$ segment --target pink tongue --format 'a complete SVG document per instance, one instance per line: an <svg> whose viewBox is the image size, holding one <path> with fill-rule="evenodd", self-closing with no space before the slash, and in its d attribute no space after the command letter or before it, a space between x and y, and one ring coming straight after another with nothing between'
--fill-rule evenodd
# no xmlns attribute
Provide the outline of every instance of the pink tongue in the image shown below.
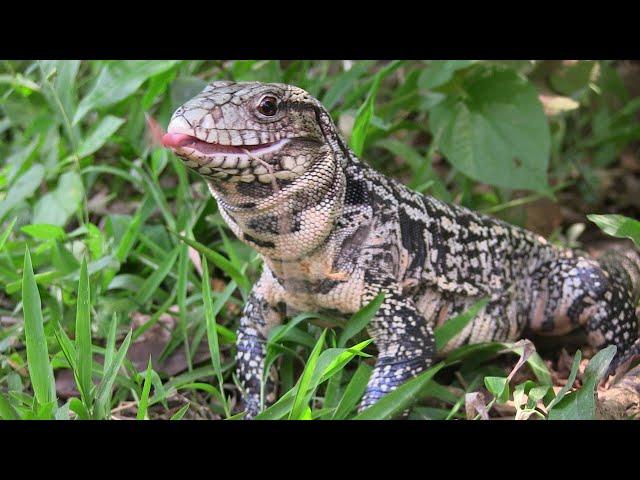
<svg viewBox="0 0 640 480"><path fill-rule="evenodd" d="M191 143L195 140L192 136L184 134L174 133L166 133L162 138L162 143L164 147L173 148L179 147L189 143Z"/></svg>

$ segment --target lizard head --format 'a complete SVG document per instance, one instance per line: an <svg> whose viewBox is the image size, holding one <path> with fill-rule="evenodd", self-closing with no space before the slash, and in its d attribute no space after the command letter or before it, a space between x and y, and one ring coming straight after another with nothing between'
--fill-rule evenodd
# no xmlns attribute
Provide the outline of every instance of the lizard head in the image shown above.
<svg viewBox="0 0 640 480"><path fill-rule="evenodd" d="M184 161L185 165L220 187L235 182L240 190L249 192L253 190L272 190L267 186L282 187L306 172L321 158L327 156L329 145L326 141L325 131L333 132L333 128L323 128L322 123L331 120L322 105L302 89L289 85L252 82L240 82L218 81L210 84L199 94L177 109L173 115L162 144L171 149Z"/></svg>
<svg viewBox="0 0 640 480"><path fill-rule="evenodd" d="M163 139L164 146L173 150L187 166L204 177L220 208L220 213L237 236L268 257L283 259L297 258L317 248L331 232L344 198L345 176L341 166L349 153L325 108L305 91L291 85L250 82L238 83L218 80L207 86L202 92L175 111Z"/></svg>

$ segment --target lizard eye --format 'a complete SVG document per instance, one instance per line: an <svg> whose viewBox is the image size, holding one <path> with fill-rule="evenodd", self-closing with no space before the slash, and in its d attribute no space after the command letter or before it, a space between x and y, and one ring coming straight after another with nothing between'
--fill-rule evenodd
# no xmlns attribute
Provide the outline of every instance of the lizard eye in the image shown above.
<svg viewBox="0 0 640 480"><path fill-rule="evenodd" d="M276 98L272 96L264 96L260 101L257 107L258 112L265 116L269 117L273 116L277 113L278 107L278 103Z"/></svg>

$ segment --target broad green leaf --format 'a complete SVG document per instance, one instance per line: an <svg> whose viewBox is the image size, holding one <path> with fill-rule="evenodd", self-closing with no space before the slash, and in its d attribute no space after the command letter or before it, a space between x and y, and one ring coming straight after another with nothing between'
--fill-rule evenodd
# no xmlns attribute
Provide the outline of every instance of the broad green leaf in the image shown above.
<svg viewBox="0 0 640 480"><path fill-rule="evenodd" d="M56 400L54 375L49 358L46 338L44 330L40 296L34 277L30 253L26 247L24 257L22 293L25 338L27 357L27 363L32 386L37 400L40 405L48 404Z"/></svg>
<svg viewBox="0 0 640 480"><path fill-rule="evenodd" d="M444 84L451 80L456 71L466 68L476 62L475 60L434 60L429 62L429 64L422 72L419 77L418 84L421 88L432 89Z"/></svg>
<svg viewBox="0 0 640 480"><path fill-rule="evenodd" d="M77 152L78 157L81 158L88 156L100 149L119 128L123 124L125 120L108 114L106 117L102 118L99 122L80 145Z"/></svg>
<svg viewBox="0 0 640 480"><path fill-rule="evenodd" d="M60 176L56 189L43 195L35 204L32 224L48 224L60 226L64 226L69 218L80 206L84 193L83 181L75 171L67 171Z"/></svg>
<svg viewBox="0 0 640 480"><path fill-rule="evenodd" d="M322 98L322 102L327 110L332 111L339 102L344 98L344 94L353 88L356 82L361 76L367 72L372 62L368 61L362 61L355 64L348 70L335 77L331 83L328 89Z"/></svg>
<svg viewBox="0 0 640 480"><path fill-rule="evenodd" d="M449 319L436 329L434 333L437 351L441 351L446 345L450 341L463 330L468 323L486 306L489 300L487 299L481 299L470 307L464 312L457 316Z"/></svg>
<svg viewBox="0 0 640 480"><path fill-rule="evenodd" d="M354 419L357 420L380 420L389 419L401 412L412 404L416 399L424 387L430 382L433 377L444 365L439 363L416 377L406 382L393 391L385 395L375 403L358 414Z"/></svg>
<svg viewBox="0 0 640 480"><path fill-rule="evenodd" d="M0 393L0 418L4 420L15 420L19 418L18 414L7 399L6 399L2 393Z"/></svg>
<svg viewBox="0 0 640 480"><path fill-rule="evenodd" d="M73 118L73 124L78 123L89 111L106 107L114 104L130 96L149 78L164 72L174 66L178 62L169 60L134 60L109 63L100 73L92 89L80 102Z"/></svg>
<svg viewBox="0 0 640 480"><path fill-rule="evenodd" d="M78 397L74 397L70 399L68 404L70 410L74 412L80 420L90 420L90 415L86 407Z"/></svg>
<svg viewBox="0 0 640 480"><path fill-rule="evenodd" d="M25 233L38 240L61 239L66 236L64 229L59 226L55 225L45 224L32 224L21 227L21 231Z"/></svg>
<svg viewBox="0 0 640 480"><path fill-rule="evenodd" d="M548 419L553 420L591 420L595 418L595 391L598 383L604 376L608 368L616 353L616 345L611 345L599 351L590 361L586 368L582 379L583 383L581 388L566 395L561 399L549 413Z"/></svg>
<svg viewBox="0 0 640 480"><path fill-rule="evenodd" d="M440 149L451 163L461 172L470 177L482 182L511 189L528 189L543 192L548 190L547 173L550 151L550 136L548 123L534 87L512 71L492 70L483 75L474 75L464 81L464 96L450 96L432 109L429 121L431 130L434 135L441 131Z"/></svg>
<svg viewBox="0 0 640 480"><path fill-rule="evenodd" d="M569 95L573 95L587 88L590 82L595 81L599 71L598 66L598 62L594 61L589 61L581 60L574 64L564 67L557 71L552 73L549 78L550 83L554 90L562 94Z"/></svg>
<svg viewBox="0 0 640 480"><path fill-rule="evenodd" d="M586 217L593 222L603 231L609 235L620 238L630 238L636 245L640 247L640 221L620 215L613 214L607 215L602 215L590 214Z"/></svg>
<svg viewBox="0 0 640 480"><path fill-rule="evenodd" d="M350 318L345 325L337 341L339 347L344 347L349 340L365 328L377 312L383 302L385 297L384 293L380 293L364 307L363 307Z"/></svg>
<svg viewBox="0 0 640 480"><path fill-rule="evenodd" d="M41 183L44 178L45 168L40 164L37 163L33 165L13 183L0 203L0 222L10 210L24 200L28 198L34 193ZM36 223L47 223L45 222L33 222Z"/></svg>
<svg viewBox="0 0 640 480"><path fill-rule="evenodd" d="M86 259L83 258L80 270L80 277L78 287L78 293L76 313L75 342L76 354L77 376L78 387L81 393L82 399L89 413L92 408L93 402L92 389L93 391L92 374L92 368L93 364L92 349L90 307L91 309L89 277L87 271L87 266Z"/></svg>
<svg viewBox="0 0 640 480"><path fill-rule="evenodd" d="M507 401L509 397L509 387L508 382L506 377L499 377L489 376L484 378L485 385L488 390L499 402L503 403Z"/></svg>
<svg viewBox="0 0 640 480"><path fill-rule="evenodd" d="M170 94L172 106L172 109L175 109L198 94L207 86L207 82L200 78L191 76L179 76L175 81L171 83L170 90Z"/></svg>

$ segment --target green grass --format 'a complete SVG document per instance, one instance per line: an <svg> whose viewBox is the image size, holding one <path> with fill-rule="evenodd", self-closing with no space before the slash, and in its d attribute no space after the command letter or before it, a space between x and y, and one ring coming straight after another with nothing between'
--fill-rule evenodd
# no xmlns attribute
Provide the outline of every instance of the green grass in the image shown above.
<svg viewBox="0 0 640 480"><path fill-rule="evenodd" d="M241 390L235 377L235 334L242 306L261 268L257 254L236 239L226 227L203 182L171 154L153 144L146 133L145 115L149 114L165 127L174 109L214 79L254 80L292 83L308 90L328 107L353 148L378 169L421 191L525 226L529 203L573 191L591 212L601 212L608 193L604 180L623 152L638 152L640 101L625 90L614 62L560 62L416 61L377 62L293 61L2 61L0 71L0 418L91 418L236 419ZM411 418L464 418L466 393L488 391L486 408L512 403L519 417L587 418L594 413L587 402L610 351L595 357L578 393L568 387L554 395L546 363L519 344L488 344L461 348L379 404L361 413L356 412L376 355L365 328L383 298L378 298L347 320L310 313L301 314L269 332L267 366L278 366L279 400L258 418L325 419L390 418L415 403ZM606 233L638 240L638 222L622 216L590 216ZM473 308L435 332L439 349L474 316ZM523 382L508 374L517 360L526 356L518 368L529 373ZM70 397L59 388L67 372L76 391ZM552 233L553 241L563 242L566 223ZM508 132L513 142L490 136L491 130ZM545 100L546 113L537 97L541 92L555 100ZM622 208L613 213L634 214Z"/></svg>

